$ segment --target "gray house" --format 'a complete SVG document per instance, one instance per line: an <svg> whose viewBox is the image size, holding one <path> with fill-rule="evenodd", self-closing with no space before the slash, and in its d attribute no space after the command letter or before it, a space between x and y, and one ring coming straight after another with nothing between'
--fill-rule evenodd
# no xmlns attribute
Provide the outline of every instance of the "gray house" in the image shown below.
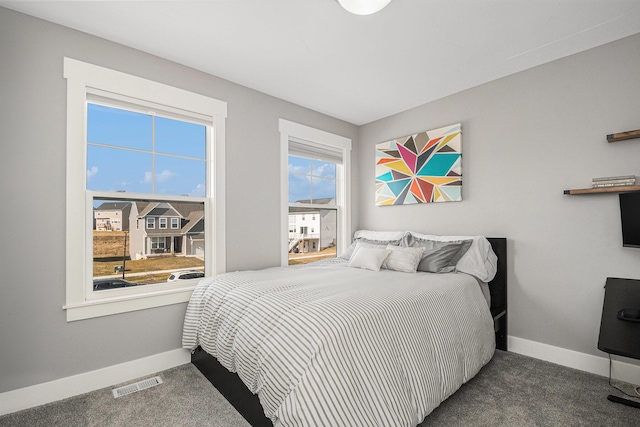
<svg viewBox="0 0 640 427"><path fill-rule="evenodd" d="M129 229L130 214L132 203L130 202L104 202L94 210L94 227L96 231L124 231Z"/></svg>
<svg viewBox="0 0 640 427"><path fill-rule="evenodd" d="M130 229L130 253L131 259L140 259L148 257L168 255L191 256L204 257L204 208L201 203L161 202L145 202L135 201L131 210L130 220L133 225Z"/></svg>
<svg viewBox="0 0 640 427"><path fill-rule="evenodd" d="M289 207L288 224L289 222L289 253L316 252L336 245L337 235L337 212L335 208L328 209L297 207ZM335 198L321 198L313 200L313 204L320 205L335 206ZM295 203L310 204L311 200L299 200Z"/></svg>

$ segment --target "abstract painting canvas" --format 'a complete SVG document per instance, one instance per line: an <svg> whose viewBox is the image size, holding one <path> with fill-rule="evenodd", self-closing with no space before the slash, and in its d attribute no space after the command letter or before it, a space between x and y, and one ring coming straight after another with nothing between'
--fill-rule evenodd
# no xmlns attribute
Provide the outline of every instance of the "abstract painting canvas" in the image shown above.
<svg viewBox="0 0 640 427"><path fill-rule="evenodd" d="M377 144L375 173L376 179L376 205L383 206L439 202L462 201L462 140L461 123L408 136Z"/></svg>

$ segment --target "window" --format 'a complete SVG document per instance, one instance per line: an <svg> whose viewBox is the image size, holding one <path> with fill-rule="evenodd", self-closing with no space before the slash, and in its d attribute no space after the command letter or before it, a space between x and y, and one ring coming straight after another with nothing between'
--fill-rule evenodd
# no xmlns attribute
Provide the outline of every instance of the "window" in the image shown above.
<svg viewBox="0 0 640 427"><path fill-rule="evenodd" d="M165 250L169 248L170 248L171 242L170 238L168 237L151 237L151 249L154 250Z"/></svg>
<svg viewBox="0 0 640 427"><path fill-rule="evenodd" d="M64 76L67 80L67 279L66 306L68 321L94 317L188 301L195 281L167 282L166 269L182 269L182 262L189 259L207 275L222 273L225 265L224 198L224 146L226 103L197 94L71 59L64 58ZM94 207L106 202L127 206L117 231L111 231L112 245L106 245L92 229ZM116 279L136 286L93 286L99 281ZM182 229L178 226L180 217L189 218ZM179 264L169 264L167 254L178 260ZM171 230L167 230L167 217L172 217ZM93 235L93 245L87 240Z"/></svg>
<svg viewBox="0 0 640 427"><path fill-rule="evenodd" d="M283 248L282 265L311 261L328 257L334 257L348 246L351 238L350 215L350 158L351 140L343 137L280 119L281 145L281 159L283 166L281 179L283 230L290 230L289 224L296 224L306 220L309 227L301 225L299 233L288 232L288 245ZM300 254L309 251L309 247L314 249L316 257ZM316 234L316 227L310 227L309 219L319 226ZM312 234L307 234L310 228Z"/></svg>

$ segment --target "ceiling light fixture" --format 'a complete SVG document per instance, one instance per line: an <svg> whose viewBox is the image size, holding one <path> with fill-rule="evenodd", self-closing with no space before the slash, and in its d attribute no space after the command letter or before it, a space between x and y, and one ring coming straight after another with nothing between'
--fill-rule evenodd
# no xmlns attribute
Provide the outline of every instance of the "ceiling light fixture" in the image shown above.
<svg viewBox="0 0 640 427"><path fill-rule="evenodd" d="M381 10L389 4L390 0L337 0L344 9L354 14L361 15L369 15L377 12Z"/></svg>

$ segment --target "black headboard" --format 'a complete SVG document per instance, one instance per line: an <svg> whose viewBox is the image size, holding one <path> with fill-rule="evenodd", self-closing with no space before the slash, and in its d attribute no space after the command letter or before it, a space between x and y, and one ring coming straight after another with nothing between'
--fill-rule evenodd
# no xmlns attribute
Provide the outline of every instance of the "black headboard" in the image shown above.
<svg viewBox="0 0 640 427"><path fill-rule="evenodd" d="M507 238L487 238L498 258L496 275L489 285L491 297L491 312L494 318L494 324L496 335L496 348L507 351L507 343L508 339L507 330Z"/></svg>
<svg viewBox="0 0 640 427"><path fill-rule="evenodd" d="M490 243L494 252L497 256L497 273L493 280L489 283L491 296L491 308L507 309L507 238L486 238Z"/></svg>

